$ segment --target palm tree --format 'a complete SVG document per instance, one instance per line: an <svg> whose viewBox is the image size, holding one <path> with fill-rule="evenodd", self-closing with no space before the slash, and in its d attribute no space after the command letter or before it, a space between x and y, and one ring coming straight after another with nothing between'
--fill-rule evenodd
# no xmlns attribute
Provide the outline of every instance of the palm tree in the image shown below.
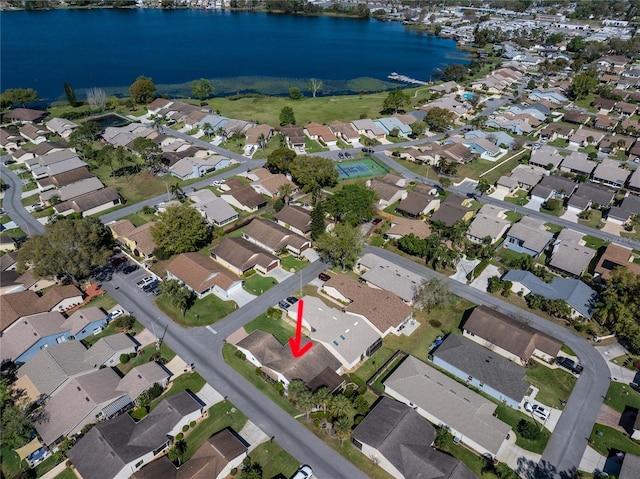
<svg viewBox="0 0 640 479"><path fill-rule="evenodd" d="M176 184L171 185L170 190L171 194L174 198L179 199L183 197L184 196L184 192L182 188L179 183L179 182L174 183Z"/></svg>
<svg viewBox="0 0 640 479"><path fill-rule="evenodd" d="M180 439L174 443L174 446L170 452L170 456L173 456L173 460L177 459L180 466L187 449L187 444L184 439ZM172 459L172 457L169 458Z"/></svg>
<svg viewBox="0 0 640 479"><path fill-rule="evenodd" d="M289 384L287 391L288 397L291 402L295 403L299 395L303 392L308 390L308 389L303 381L298 379L293 379Z"/></svg>
<svg viewBox="0 0 640 479"><path fill-rule="evenodd" d="M349 438L353 422L348 416L343 416L333 423L333 426L335 433L341 441L341 448L343 445L345 439Z"/></svg>
<svg viewBox="0 0 640 479"><path fill-rule="evenodd" d="M321 407L324 412L326 412L327 408L330 403L332 399L332 395L327 387L320 388L314 393L313 398L316 404Z"/></svg>
<svg viewBox="0 0 640 479"><path fill-rule="evenodd" d="M288 204L292 193L292 187L290 183L285 183L280 186L279 191L279 195L285 205Z"/></svg>
<svg viewBox="0 0 640 479"><path fill-rule="evenodd" d="M162 125L161 120L162 122L162 117L158 116L155 116L152 123L154 128L159 132L162 130Z"/></svg>
<svg viewBox="0 0 640 479"><path fill-rule="evenodd" d="M482 197L491 187L487 180L483 179L480 179L475 189L475 190L479 192Z"/></svg>
<svg viewBox="0 0 640 479"><path fill-rule="evenodd" d="M329 409L331 413L334 417L338 417L347 416L353 407L352 403L347 397L342 394L338 394L333 396L331 401L329 405Z"/></svg>
<svg viewBox="0 0 640 479"><path fill-rule="evenodd" d="M296 402L297 407L305 413L307 422L310 420L310 414L315 407L315 401L314 397L310 391L306 390L301 392L297 397Z"/></svg>
<svg viewBox="0 0 640 479"><path fill-rule="evenodd" d="M208 122L205 122L202 126L202 130L206 136L211 136L213 129L212 125Z"/></svg>
<svg viewBox="0 0 640 479"><path fill-rule="evenodd" d="M266 147L267 142L266 137L263 133L261 133L258 138L258 144L260 148L264 151Z"/></svg>

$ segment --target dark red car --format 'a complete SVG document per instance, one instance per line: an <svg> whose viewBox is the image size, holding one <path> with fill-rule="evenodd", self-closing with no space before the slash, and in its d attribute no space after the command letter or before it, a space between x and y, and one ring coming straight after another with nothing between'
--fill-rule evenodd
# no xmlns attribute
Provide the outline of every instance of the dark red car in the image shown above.
<svg viewBox="0 0 640 479"><path fill-rule="evenodd" d="M332 278L331 277L325 273L320 273L318 277L318 278L324 282L325 282Z"/></svg>

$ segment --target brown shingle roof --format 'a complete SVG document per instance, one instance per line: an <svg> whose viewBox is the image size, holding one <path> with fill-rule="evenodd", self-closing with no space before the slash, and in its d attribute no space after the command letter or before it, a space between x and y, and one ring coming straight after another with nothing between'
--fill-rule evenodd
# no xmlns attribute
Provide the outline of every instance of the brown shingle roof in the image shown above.
<svg viewBox="0 0 640 479"><path fill-rule="evenodd" d="M262 195L258 193L250 186L244 186L238 189L233 189L227 193L232 196L241 204L251 209L260 207L267 203L267 201Z"/></svg>
<svg viewBox="0 0 640 479"><path fill-rule="evenodd" d="M272 221L261 219L254 219L244 230L244 234L251 238L275 251L290 246L299 251L309 240L302 236L295 233Z"/></svg>
<svg viewBox="0 0 640 479"><path fill-rule="evenodd" d="M478 306L473 311L463 326L463 330L473 334L527 361L530 359L536 349L555 357L562 346L562 342L524 323L484 306Z"/></svg>
<svg viewBox="0 0 640 479"><path fill-rule="evenodd" d="M412 313L412 309L408 306L396 295L388 291L372 288L347 275L338 274L331 277L324 285L337 289L345 297L351 300L345 311L365 316L383 335L389 328L397 328Z"/></svg>
<svg viewBox="0 0 640 479"><path fill-rule="evenodd" d="M3 116L13 120L29 122L34 122L39 120L43 118L48 114L44 111L25 108L17 108L10 111Z"/></svg>
<svg viewBox="0 0 640 479"><path fill-rule="evenodd" d="M235 267L244 272L249 270L258 265L264 269L275 261L279 261L277 257L267 252L258 246L253 244L242 238L226 237L221 243L210 250L210 254L223 260Z"/></svg>
<svg viewBox="0 0 640 479"><path fill-rule="evenodd" d="M609 244L599 261L595 269L596 273L600 274L603 279L608 279L611 275L612 271L617 267L625 267L630 271L640 275L640 264L629 261L632 254L632 250L615 244Z"/></svg>
<svg viewBox="0 0 640 479"><path fill-rule="evenodd" d="M234 282L241 280L235 274L219 265L211 259L198 253L184 253L177 256L166 268L168 272L175 276L196 292L201 293L215 285L226 291Z"/></svg>
<svg viewBox="0 0 640 479"><path fill-rule="evenodd" d="M311 213L307 210L301 207L297 206L286 205L285 207L274 215L275 219L283 223L290 225L306 234L311 230Z"/></svg>

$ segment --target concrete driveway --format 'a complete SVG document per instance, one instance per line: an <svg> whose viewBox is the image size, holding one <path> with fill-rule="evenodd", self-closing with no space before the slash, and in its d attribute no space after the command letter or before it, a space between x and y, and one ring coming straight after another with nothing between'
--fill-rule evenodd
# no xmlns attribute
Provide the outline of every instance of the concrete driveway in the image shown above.
<svg viewBox="0 0 640 479"><path fill-rule="evenodd" d="M280 283L282 282L293 275L294 274L288 271L287 271L281 267L277 267L269 272L269 276L270 276Z"/></svg>
<svg viewBox="0 0 640 479"><path fill-rule="evenodd" d="M628 384L633 382L637 384L640 379L640 373L636 371L633 371L619 364L614 363L613 359L623 355L628 354L627 350L617 342L610 345L594 347L594 349L600 353L605 360L610 372L611 380Z"/></svg>
<svg viewBox="0 0 640 479"><path fill-rule="evenodd" d="M486 292L487 290L489 279L494 276L501 276L500 272L498 267L490 264L485 269L471 284L472 287L481 291Z"/></svg>
<svg viewBox="0 0 640 479"><path fill-rule="evenodd" d="M475 267L480 263L480 260L474 259L475 260L470 260L465 257L463 257L459 262L456 269L456 273L450 276L450 278L461 283L466 284L467 282L467 275L472 272Z"/></svg>
<svg viewBox="0 0 640 479"><path fill-rule="evenodd" d="M257 296L254 295L248 292L243 288L238 288L233 292L229 295L229 299L236 302L239 308L243 306L254 300Z"/></svg>
<svg viewBox="0 0 640 479"><path fill-rule="evenodd" d="M562 215L559 217L562 219L573 222L574 223L578 223L579 216L579 212L576 211L570 208L568 208L566 212Z"/></svg>
<svg viewBox="0 0 640 479"><path fill-rule="evenodd" d="M532 210L539 211L543 201L537 198L533 198L523 206L526 208Z"/></svg>

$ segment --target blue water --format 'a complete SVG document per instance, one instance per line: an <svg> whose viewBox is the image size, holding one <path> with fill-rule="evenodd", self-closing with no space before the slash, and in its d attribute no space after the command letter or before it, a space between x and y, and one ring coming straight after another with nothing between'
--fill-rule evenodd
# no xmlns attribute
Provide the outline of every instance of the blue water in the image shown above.
<svg viewBox="0 0 640 479"><path fill-rule="evenodd" d="M54 100L64 95L63 82L70 82L82 98L86 88L101 87L110 92L122 92L140 75L150 76L162 92L169 92L198 78L228 79L214 84L217 94L236 89L270 90L268 78L291 79L290 84L304 84L311 77L325 81L325 90L358 90L359 86L348 82L353 79L365 77L375 79L389 87L386 76L393 71L424 80L451 63L467 63L465 53L456 50L454 41L406 30L400 23L325 17L302 17L253 13L237 13L202 10L167 11L152 9L113 10L109 9L71 10L60 9L40 12L13 11L0 13L0 89L22 87L36 89L42 98ZM251 77L251 81L240 81L231 88L229 79Z"/></svg>
<svg viewBox="0 0 640 479"><path fill-rule="evenodd" d="M472 99L474 96L474 94L470 92L466 92L462 94L462 97L465 99Z"/></svg>

